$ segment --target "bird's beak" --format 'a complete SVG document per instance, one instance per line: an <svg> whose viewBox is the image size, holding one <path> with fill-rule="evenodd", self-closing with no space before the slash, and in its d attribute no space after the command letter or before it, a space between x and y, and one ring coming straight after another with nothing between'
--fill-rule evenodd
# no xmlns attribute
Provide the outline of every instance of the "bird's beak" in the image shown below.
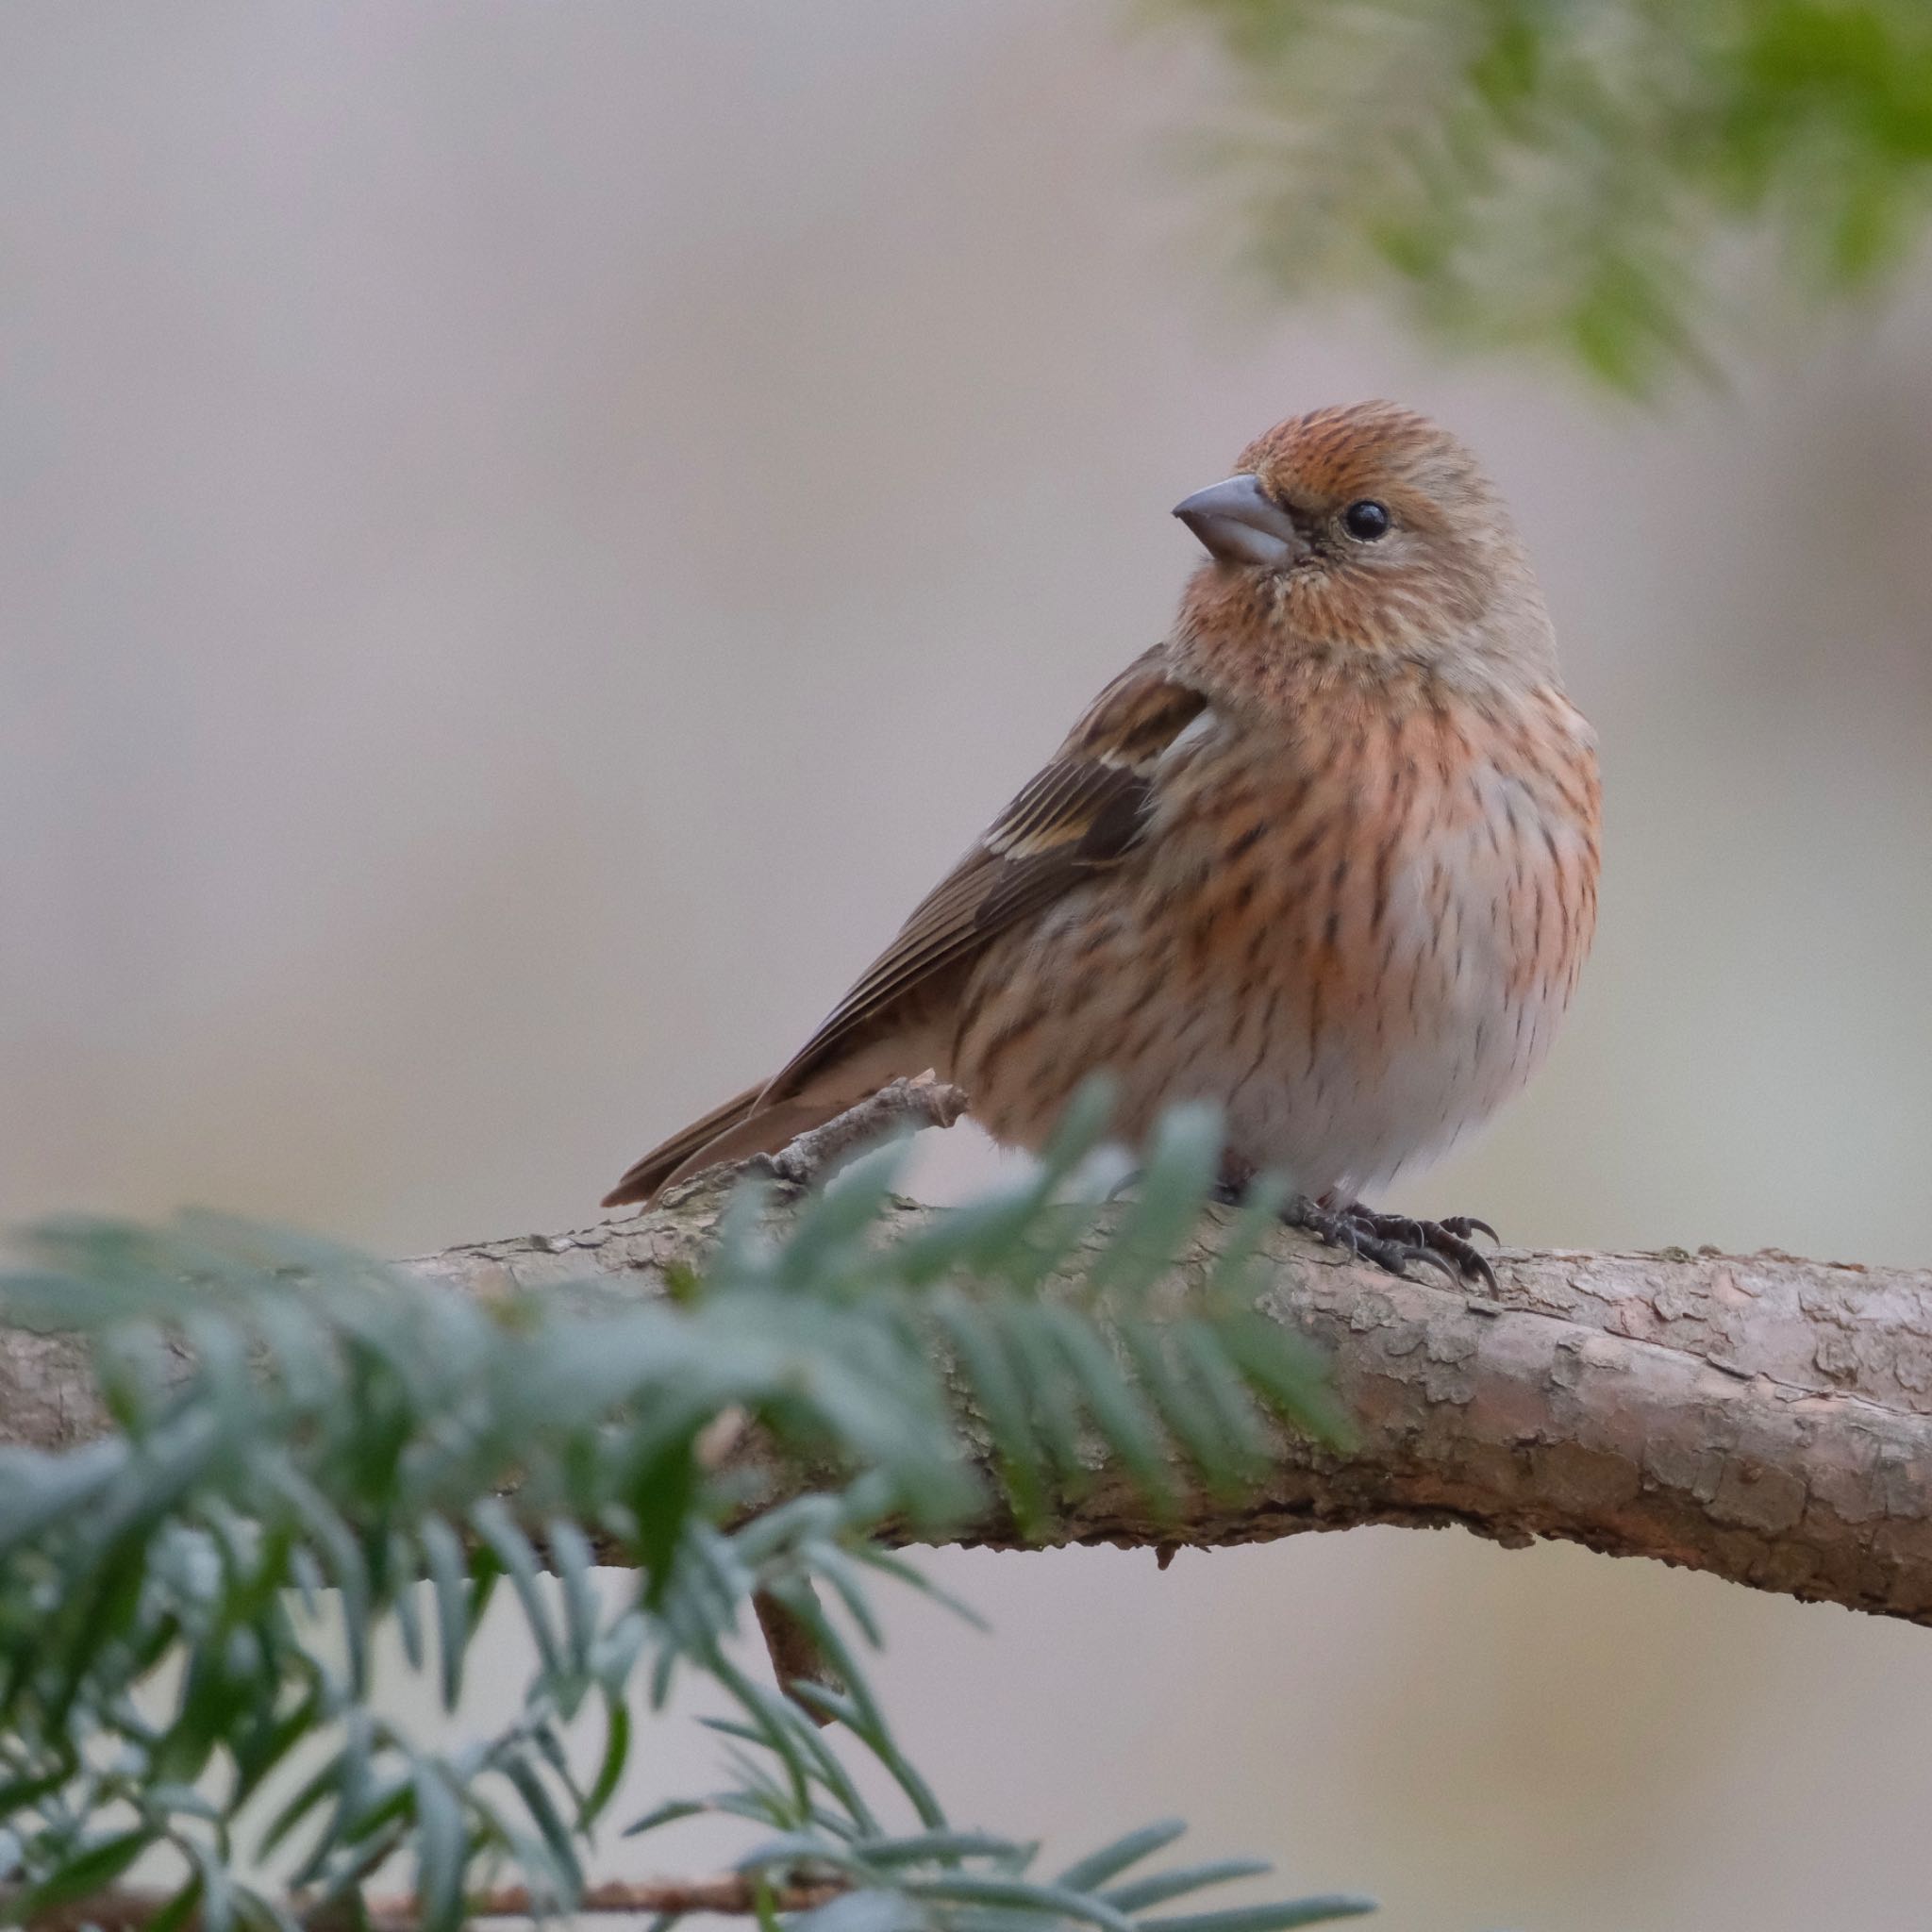
<svg viewBox="0 0 1932 1932"><path fill-rule="evenodd" d="M1194 493L1174 507L1173 514L1183 522L1217 560L1273 568L1286 566L1309 549L1286 510L1268 494L1255 475L1240 474Z"/></svg>

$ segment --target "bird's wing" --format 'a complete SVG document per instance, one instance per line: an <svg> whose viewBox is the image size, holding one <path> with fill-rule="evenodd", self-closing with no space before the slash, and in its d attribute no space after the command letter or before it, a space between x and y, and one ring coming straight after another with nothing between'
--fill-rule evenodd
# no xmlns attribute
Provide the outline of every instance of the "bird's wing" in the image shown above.
<svg viewBox="0 0 1932 1932"><path fill-rule="evenodd" d="M1050 762L1025 786L953 871L914 910L896 938L758 1098L762 1107L794 1094L814 1074L900 1017L909 1000L974 960L993 938L1093 873L1119 861L1141 837L1151 798L1156 761L1208 706L1205 693L1173 680L1163 646L1144 654L1102 692Z"/></svg>
<svg viewBox="0 0 1932 1932"><path fill-rule="evenodd" d="M936 1016L944 1024L944 987L969 969L992 938L1130 851L1143 830L1158 760L1207 709L1208 698L1170 676L1163 649L1141 657L1102 692L1050 762L1017 796L955 869L916 908L895 940L786 1067L762 1088L748 1090L641 1158L604 1200L607 1208L653 1199L666 1184L700 1167L775 1148L895 1074L921 1071L924 1030Z"/></svg>

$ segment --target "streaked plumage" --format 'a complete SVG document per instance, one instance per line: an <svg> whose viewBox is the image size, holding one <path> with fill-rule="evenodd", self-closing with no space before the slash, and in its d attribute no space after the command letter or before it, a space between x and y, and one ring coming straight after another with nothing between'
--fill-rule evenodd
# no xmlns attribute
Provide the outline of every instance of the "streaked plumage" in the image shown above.
<svg viewBox="0 0 1932 1932"><path fill-rule="evenodd" d="M1003 1142L1038 1146L1082 1079L1104 1067L1120 1082L1119 1131L1132 1141L1171 1100L1208 1097L1226 1110L1231 1174L1279 1168L1309 1197L1346 1203L1483 1119L1520 1087L1541 1058L1574 991L1594 924L1598 796L1592 733L1563 694L1543 602L1501 501L1462 445L1413 412L1375 403L1291 420L1243 451L1235 477L1180 507L1213 555L1189 584L1174 631L1105 690L1053 758L915 911L893 942L781 1073L653 1151L623 1178L606 1205L647 1199L684 1172L776 1146L894 1076L932 1069L966 1090L974 1117Z"/></svg>

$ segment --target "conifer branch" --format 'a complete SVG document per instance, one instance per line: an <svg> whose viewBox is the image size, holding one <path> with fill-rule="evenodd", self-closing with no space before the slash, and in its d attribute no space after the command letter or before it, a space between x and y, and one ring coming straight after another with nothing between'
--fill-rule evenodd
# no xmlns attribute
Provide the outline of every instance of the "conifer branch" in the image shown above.
<svg viewBox="0 0 1932 1932"><path fill-rule="evenodd" d="M1646 1556L1792 1596L1932 1624L1932 1272L1812 1261L1783 1254L1522 1252L1496 1253L1497 1298L1457 1291L1435 1277L1398 1281L1282 1228L1261 1255L1261 1310L1324 1351L1357 1442L1343 1456L1283 1432L1263 1483L1231 1503L1194 1491L1169 1521L1099 1463L1084 1493L1058 1495L1044 1535L1049 1541L1208 1547L1364 1524L1459 1525L1511 1547L1550 1536L1615 1555ZM666 1267L701 1252L725 1195L716 1177L701 1179L656 1212L573 1233L462 1246L413 1265L482 1296L538 1288L591 1271L654 1293ZM1215 1261L1233 1217L1212 1208L1157 1300L1177 1307ZM885 1232L903 1235L939 1211L902 1202L885 1210ZM956 1540L984 1543L1017 1542L1011 1523L991 1520Z"/></svg>
<svg viewBox="0 0 1932 1932"><path fill-rule="evenodd" d="M1093 1453L1087 1483L1055 1487L1030 1536L1047 1541L1206 1547L1362 1524L1459 1525L1509 1546L1556 1537L1612 1554L1648 1556L1755 1587L1932 1623L1932 1273L1805 1260L1786 1254L1499 1252L1495 1300L1431 1279L1397 1281L1281 1228L1263 1242L1257 1306L1274 1324L1313 1341L1332 1361L1335 1390L1357 1440L1345 1455L1284 1431L1272 1443L1264 1480L1231 1502L1197 1486L1166 1516ZM572 1232L465 1244L406 1265L485 1303L585 1282L656 1298L715 1241L730 1177L713 1174L683 1187L657 1210ZM0 1440L51 1449L90 1438L104 1425L83 1341L0 1330ZM1152 1301L1155 1309L1178 1310L1226 1242L1231 1213L1212 1208ZM893 1240L932 1224L938 1211L895 1199L880 1209L878 1236ZM1024 1540L1004 1511L945 1537L997 1545ZM804 1191L779 1185L767 1209L775 1232L795 1218Z"/></svg>

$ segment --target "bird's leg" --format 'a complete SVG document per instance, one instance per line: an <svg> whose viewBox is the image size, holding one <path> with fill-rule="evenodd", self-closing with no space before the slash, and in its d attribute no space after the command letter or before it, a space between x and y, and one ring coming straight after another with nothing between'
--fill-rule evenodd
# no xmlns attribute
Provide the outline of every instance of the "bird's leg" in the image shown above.
<svg viewBox="0 0 1932 1932"><path fill-rule="evenodd" d="M1358 1238L1399 1244L1408 1258L1425 1258L1460 1280L1479 1281L1493 1292L1498 1284L1491 1264L1470 1239L1478 1230L1498 1241L1495 1230L1486 1222L1475 1217L1456 1216L1435 1221L1380 1212L1357 1201L1334 1205L1324 1204L1315 1211L1342 1223ZM1357 1250L1368 1255L1366 1246Z"/></svg>
<svg viewBox="0 0 1932 1932"><path fill-rule="evenodd" d="M1478 1280L1493 1291L1498 1283L1489 1262L1469 1239L1477 1230L1499 1239L1487 1222L1464 1215L1433 1222L1378 1212L1358 1202L1338 1202L1331 1194L1319 1201L1298 1195L1282 1209L1282 1221L1401 1277L1410 1262L1422 1262L1439 1269L1454 1281ZM1251 1166L1225 1158L1210 1199L1236 1206L1244 1200L1255 1176Z"/></svg>
<svg viewBox="0 0 1932 1932"><path fill-rule="evenodd" d="M1221 1158L1220 1171L1209 1194L1210 1199L1222 1205L1240 1207L1244 1201L1257 1174L1252 1164L1224 1151Z"/></svg>

